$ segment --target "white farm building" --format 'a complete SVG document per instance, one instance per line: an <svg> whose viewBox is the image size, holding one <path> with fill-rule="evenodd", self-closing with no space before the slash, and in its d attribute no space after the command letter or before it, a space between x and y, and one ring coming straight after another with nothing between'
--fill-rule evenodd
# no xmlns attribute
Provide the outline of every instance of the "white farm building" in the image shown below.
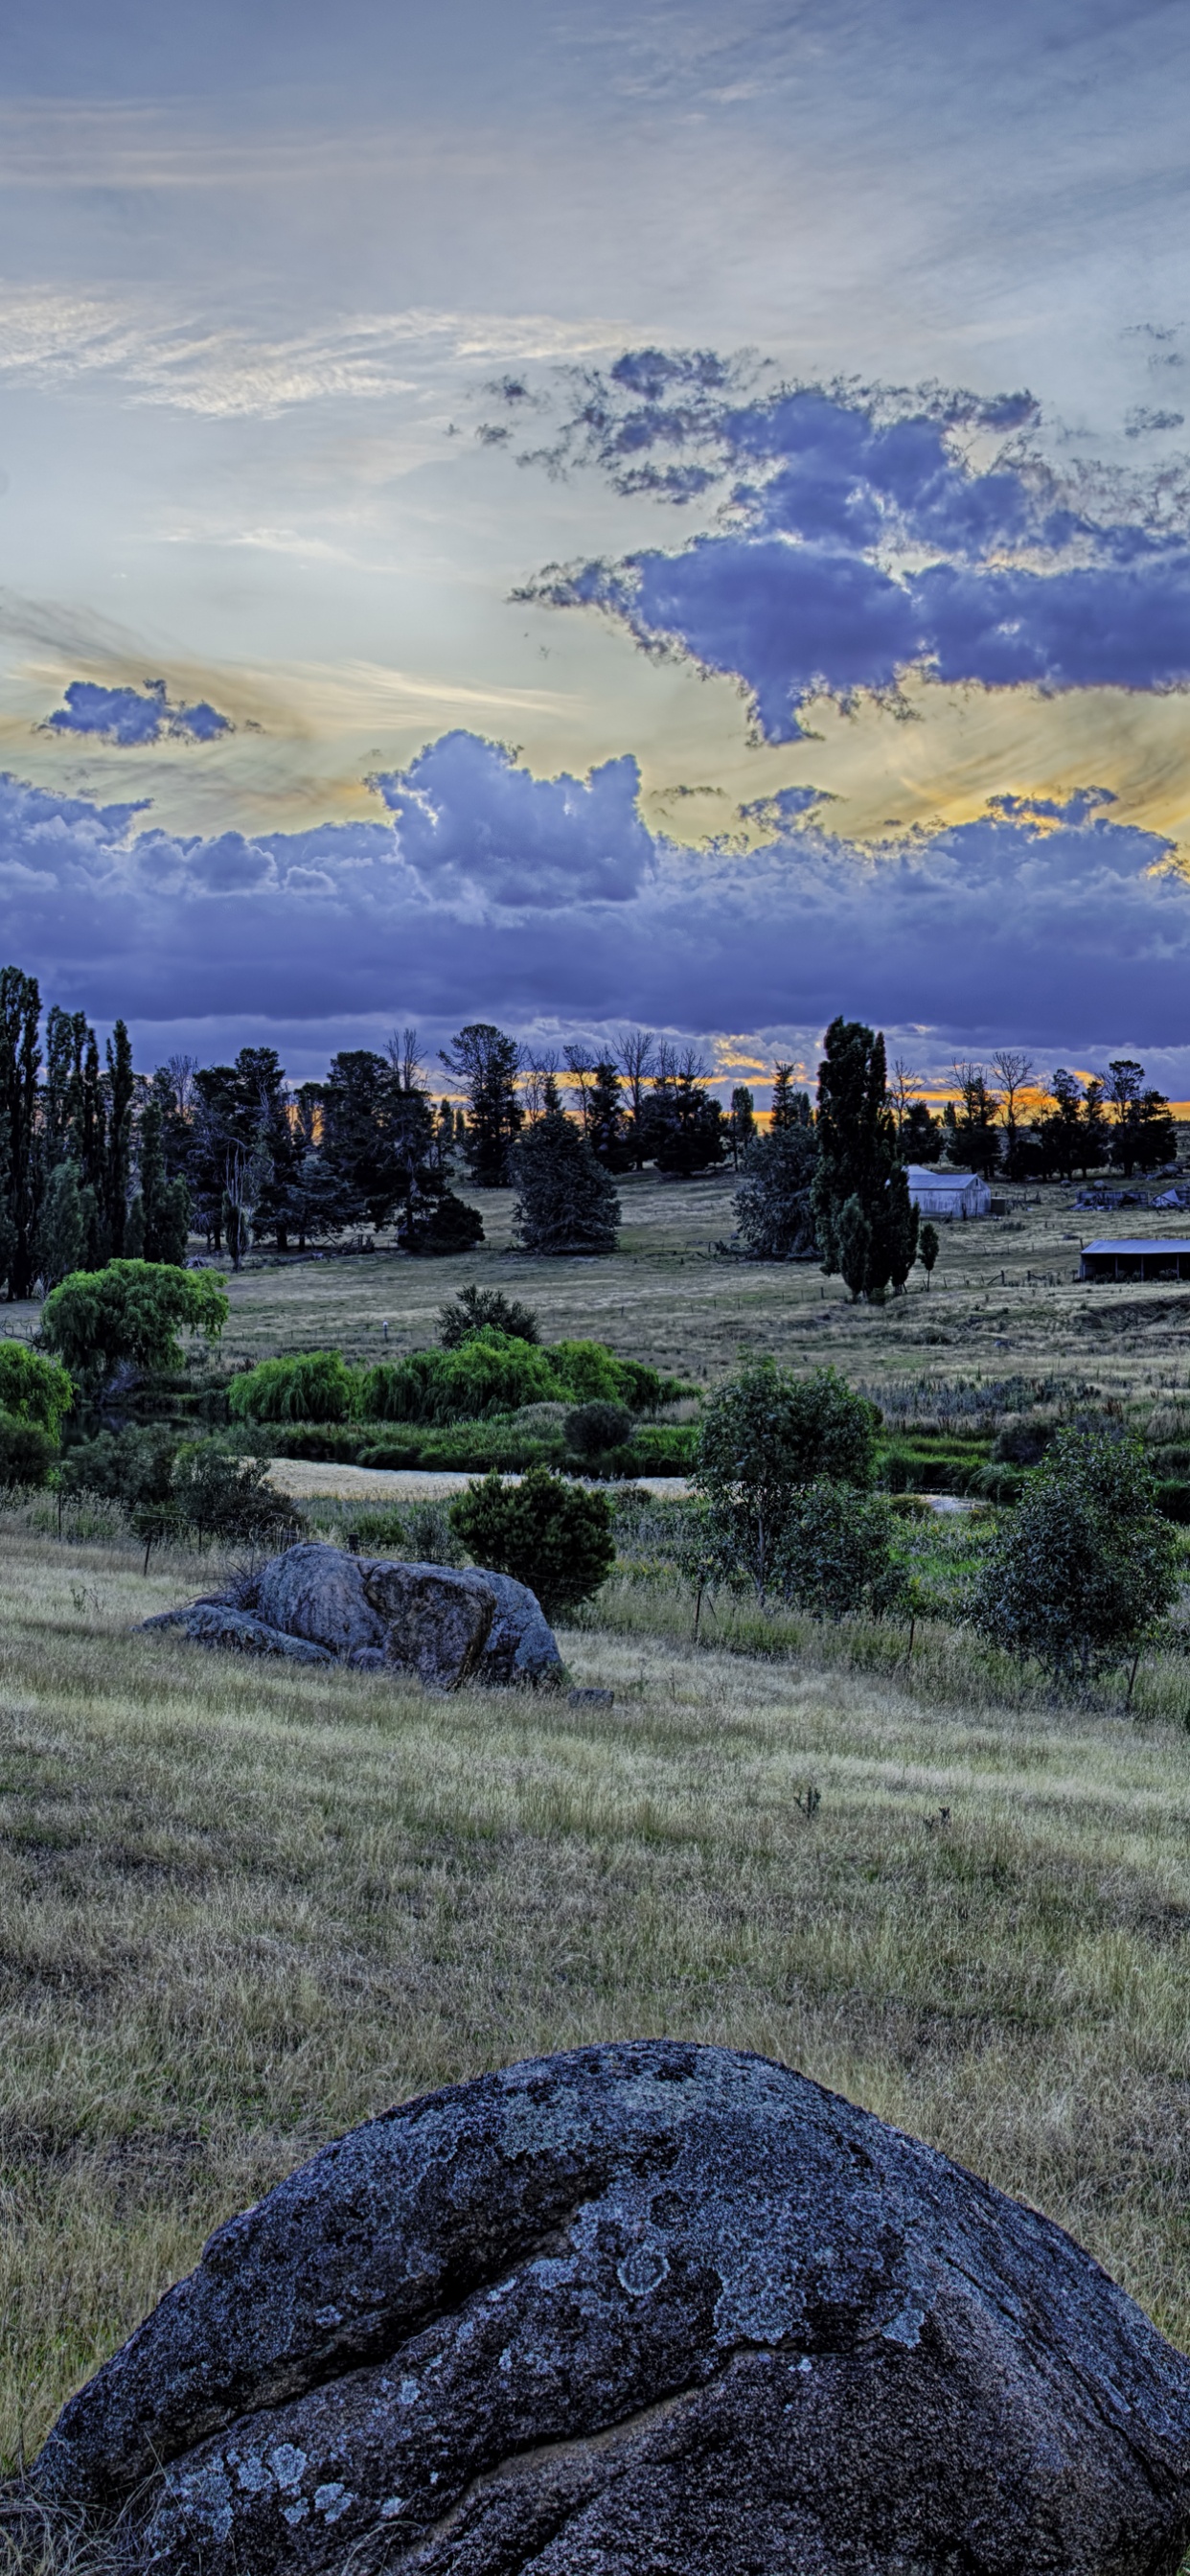
<svg viewBox="0 0 1190 2576"><path fill-rule="evenodd" d="M907 1167L909 1193L922 1218L950 1221L988 1216L991 1212L992 1194L986 1181L974 1172L911 1165Z"/></svg>

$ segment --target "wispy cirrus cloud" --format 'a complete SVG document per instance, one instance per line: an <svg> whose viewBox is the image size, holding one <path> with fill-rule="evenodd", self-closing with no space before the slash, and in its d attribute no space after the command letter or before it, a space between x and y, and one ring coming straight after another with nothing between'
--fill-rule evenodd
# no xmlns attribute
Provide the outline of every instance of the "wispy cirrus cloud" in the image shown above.
<svg viewBox="0 0 1190 2576"><path fill-rule="evenodd" d="M418 307L402 311L345 315L320 326L281 337L195 318L180 320L155 310L147 300L135 302L101 294L32 288L0 288L0 377L53 390L84 379L107 378L133 403L161 405L207 417L273 417L320 400L373 401L420 392L445 364L469 371L501 363L557 360L607 348L622 336L621 326L597 318L575 323L547 314L483 314Z"/></svg>

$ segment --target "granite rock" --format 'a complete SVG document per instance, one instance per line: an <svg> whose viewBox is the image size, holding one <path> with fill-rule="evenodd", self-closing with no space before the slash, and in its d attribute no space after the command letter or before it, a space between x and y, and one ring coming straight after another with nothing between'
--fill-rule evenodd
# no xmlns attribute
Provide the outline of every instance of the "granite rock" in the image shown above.
<svg viewBox="0 0 1190 2576"><path fill-rule="evenodd" d="M328 2576L348 2566L435 2576L904 2576L1174 2576L1190 2523L1190 2365L1060 2228L802 2076L760 2058L670 2041L592 2048L513 2067L401 2106L329 2147L210 2241L199 2264L65 2408L32 2471L34 2492L103 2514L125 2503L116 2536L136 2576Z"/></svg>

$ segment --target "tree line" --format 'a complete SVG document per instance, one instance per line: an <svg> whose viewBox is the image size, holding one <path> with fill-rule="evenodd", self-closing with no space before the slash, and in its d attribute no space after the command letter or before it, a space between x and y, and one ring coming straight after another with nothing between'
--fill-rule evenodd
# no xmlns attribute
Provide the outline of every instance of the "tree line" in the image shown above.
<svg viewBox="0 0 1190 2576"><path fill-rule="evenodd" d="M676 1179L733 1166L742 1178L735 1204L741 1249L759 1258L815 1258L868 1298L902 1288L919 1249L905 1166L949 1157L992 1178L1073 1177L1115 1162L1127 1175L1165 1162L1175 1146L1170 1106L1130 1058L1083 1082L1059 1068L1045 1091L1024 1056L1003 1050L986 1066L955 1065L955 1097L934 1115L920 1080L898 1059L889 1075L882 1034L838 1017L827 1032L814 1103L788 1063L777 1063L767 1130L761 1133L753 1090L739 1083L724 1109L698 1052L631 1028L601 1055L576 1042L558 1052L529 1049L490 1022L467 1023L438 1055L451 1092L436 1097L411 1028L382 1050L340 1050L322 1080L292 1084L272 1047L243 1047L232 1063L207 1066L179 1053L147 1075L135 1069L126 1023L118 1019L102 1052L84 1013L42 1008L37 980L12 966L0 970L0 1279L10 1300L117 1259L182 1264L192 1231L237 1269L251 1245L272 1242L281 1255L359 1227L392 1227L402 1249L428 1255L466 1252L484 1239L482 1217L451 1185L462 1176L475 1191L515 1186L521 1244L542 1253L614 1250L620 1214L615 1177L649 1166Z"/></svg>

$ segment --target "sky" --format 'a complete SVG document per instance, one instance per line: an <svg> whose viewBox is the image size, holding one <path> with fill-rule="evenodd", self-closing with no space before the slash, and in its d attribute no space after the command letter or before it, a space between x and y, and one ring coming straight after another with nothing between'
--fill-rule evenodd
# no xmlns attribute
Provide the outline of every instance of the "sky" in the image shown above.
<svg viewBox="0 0 1190 2576"><path fill-rule="evenodd" d="M412 1022L430 1058L464 1020L492 1019L540 1048L641 1024L700 1048L726 1084L814 1054L834 1013L871 1020L923 1078L1005 1046L1085 1071L1128 1053L1174 1098L1190 1097L1190 162L1183 137L1190 17L1180 0L1003 0L994 12L929 0L585 1L209 0L199 16L134 0L66 0L7 29L0 106L0 871L4 957L38 975L46 1001L131 1023L138 1064L272 1043L296 1080Z"/></svg>

